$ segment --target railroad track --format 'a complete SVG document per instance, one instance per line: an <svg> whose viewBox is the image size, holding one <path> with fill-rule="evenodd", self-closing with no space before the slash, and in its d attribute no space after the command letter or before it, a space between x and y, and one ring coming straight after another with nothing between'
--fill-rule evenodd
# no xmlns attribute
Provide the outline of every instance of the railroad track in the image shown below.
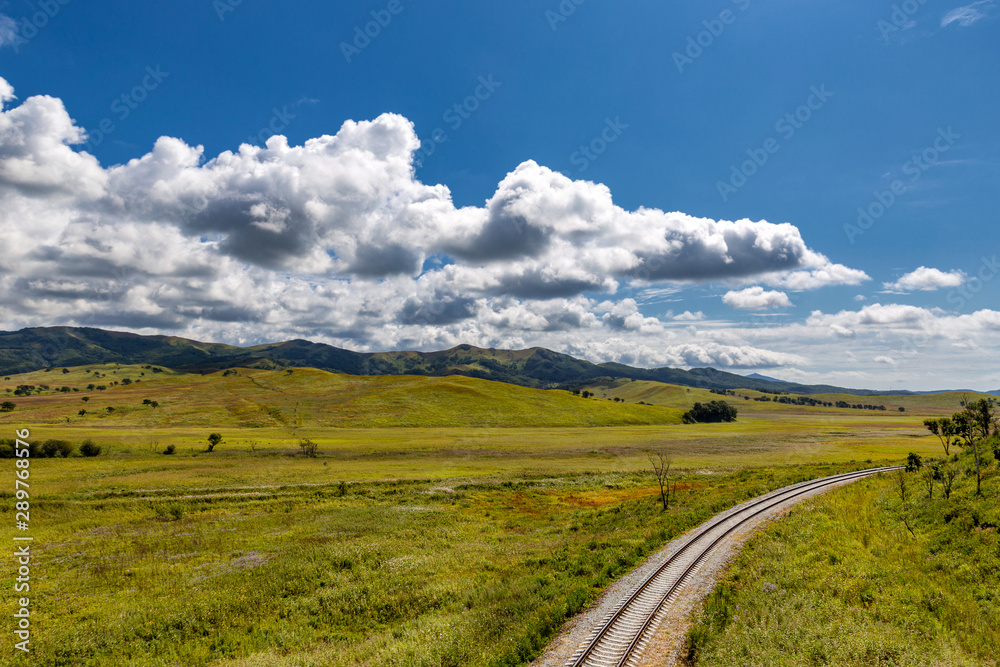
<svg viewBox="0 0 1000 667"><path fill-rule="evenodd" d="M707 522L684 544L609 614L567 663L568 667L630 667L637 664L649 640L659 625L661 615L668 603L680 591L691 576L725 538L760 515L789 500L834 485L897 469L899 467L886 467L847 473L800 483L771 492Z"/></svg>

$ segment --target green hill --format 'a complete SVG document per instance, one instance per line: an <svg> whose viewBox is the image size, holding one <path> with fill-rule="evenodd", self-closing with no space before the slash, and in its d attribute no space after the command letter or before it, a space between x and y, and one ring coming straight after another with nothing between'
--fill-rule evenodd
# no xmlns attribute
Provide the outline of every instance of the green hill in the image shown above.
<svg viewBox="0 0 1000 667"><path fill-rule="evenodd" d="M246 427L426 427L511 427L612 426L680 423L681 410L582 398L562 390L543 390L460 376L438 378L414 376L348 376L309 368L277 370L239 369L202 374L169 370L159 366L106 364L42 371L5 377L0 384L0 393L16 404L15 412L0 413L0 423L63 424L115 428L153 428L177 426ZM36 387L28 396L14 396L20 385ZM144 401L156 402L156 408Z"/></svg>
<svg viewBox="0 0 1000 667"><path fill-rule="evenodd" d="M306 367L352 375L417 375L442 377L456 375L492 380L535 388L578 387L598 380L633 379L703 388L775 391L805 394L844 393L855 395L881 395L889 392L841 388L824 385L804 385L747 377L710 368L685 370L668 368L646 369L615 363L596 364L542 348L511 351L460 345L449 350L428 353L411 351L374 353L359 353L323 344L299 340L245 347L200 342L171 336L148 336L90 328L48 327L0 333L0 374L16 374L53 367L69 367L101 363L149 364L202 373L238 367L268 369Z"/></svg>

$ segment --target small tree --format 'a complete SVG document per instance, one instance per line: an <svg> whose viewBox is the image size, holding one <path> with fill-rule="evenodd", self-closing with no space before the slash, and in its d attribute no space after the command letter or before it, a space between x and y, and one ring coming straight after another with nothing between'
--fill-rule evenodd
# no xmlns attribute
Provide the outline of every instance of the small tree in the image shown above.
<svg viewBox="0 0 1000 667"><path fill-rule="evenodd" d="M963 411L953 415L952 420L961 446L972 451L976 466L977 487L975 495L982 495L981 486L983 458L987 441L990 436L997 433L997 419L994 412L994 405L984 398L974 402L967 399L962 401L965 407Z"/></svg>
<svg viewBox="0 0 1000 667"><path fill-rule="evenodd" d="M647 456L660 489L661 502L664 510L669 509L669 477L672 460L670 456L661 450L647 452Z"/></svg>
<svg viewBox="0 0 1000 667"><path fill-rule="evenodd" d="M915 453L911 452L907 456L906 471L909 472L914 472L918 470L922 467L922 461L920 456Z"/></svg>
<svg viewBox="0 0 1000 667"><path fill-rule="evenodd" d="M928 491L928 499L933 499L933 491L935 483L940 477L940 473L936 465L924 469L921 474L921 477Z"/></svg>
<svg viewBox="0 0 1000 667"><path fill-rule="evenodd" d="M897 491L903 503L906 502L908 494L908 488L906 472L902 469L897 469L895 472L895 478Z"/></svg>
<svg viewBox="0 0 1000 667"><path fill-rule="evenodd" d="M12 412L16 408L16 404L11 401L5 401L0 404L0 412Z"/></svg>
<svg viewBox="0 0 1000 667"><path fill-rule="evenodd" d="M957 465L946 465L942 472L942 479L944 487L945 498L948 499L952 491L954 481L959 474L960 471Z"/></svg>
<svg viewBox="0 0 1000 667"><path fill-rule="evenodd" d="M955 435L955 427L950 418L944 417L937 419L925 419L924 424L931 433L938 437L942 444L946 457L949 456L949 450L954 441Z"/></svg>
<svg viewBox="0 0 1000 667"><path fill-rule="evenodd" d="M318 445L312 441L308 439L301 439L299 445L303 454L314 459L316 455Z"/></svg>
<svg viewBox="0 0 1000 667"><path fill-rule="evenodd" d="M222 435L219 433L211 433L207 439L209 444L208 449L209 452L212 452L216 446L220 444L222 440Z"/></svg>

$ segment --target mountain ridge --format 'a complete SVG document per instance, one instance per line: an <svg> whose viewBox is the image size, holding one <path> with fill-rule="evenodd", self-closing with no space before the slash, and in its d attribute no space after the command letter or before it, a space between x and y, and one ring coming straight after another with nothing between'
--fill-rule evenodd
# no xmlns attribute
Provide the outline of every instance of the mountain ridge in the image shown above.
<svg viewBox="0 0 1000 667"><path fill-rule="evenodd" d="M828 385L808 385L744 376L711 368L676 369L667 367L648 369L612 362L597 364L540 347L517 350L482 348L466 344L435 352L401 351L370 353L358 352L301 339L242 347L218 343L209 343L173 336L140 334L94 328L58 326L0 332L0 374L9 375L60 366L64 367L101 363L151 364L203 373L236 367L265 368L309 367L353 375L417 375L432 376L461 375L537 388L581 386L596 379L621 379L648 380L708 389L752 389L760 391L808 394L835 393L869 396L908 393L845 388Z"/></svg>

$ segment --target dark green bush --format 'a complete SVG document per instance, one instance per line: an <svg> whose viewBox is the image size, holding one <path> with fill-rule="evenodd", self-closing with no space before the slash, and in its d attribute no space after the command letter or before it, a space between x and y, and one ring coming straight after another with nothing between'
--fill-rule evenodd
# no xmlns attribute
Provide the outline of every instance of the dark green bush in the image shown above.
<svg viewBox="0 0 1000 667"><path fill-rule="evenodd" d="M40 452L43 457L50 458L54 458L58 456L65 458L69 457L75 449L75 445L65 440L54 439L50 439L43 442L40 447Z"/></svg>
<svg viewBox="0 0 1000 667"><path fill-rule="evenodd" d="M696 402L691 410L687 411L682 418L683 422L687 424L696 423L706 423L729 422L735 421L737 416L737 409L724 401L714 400L706 404Z"/></svg>
<svg viewBox="0 0 1000 667"><path fill-rule="evenodd" d="M80 449L81 454L86 457L95 457L99 455L102 449L99 445L95 444L91 439L87 439L81 444Z"/></svg>

